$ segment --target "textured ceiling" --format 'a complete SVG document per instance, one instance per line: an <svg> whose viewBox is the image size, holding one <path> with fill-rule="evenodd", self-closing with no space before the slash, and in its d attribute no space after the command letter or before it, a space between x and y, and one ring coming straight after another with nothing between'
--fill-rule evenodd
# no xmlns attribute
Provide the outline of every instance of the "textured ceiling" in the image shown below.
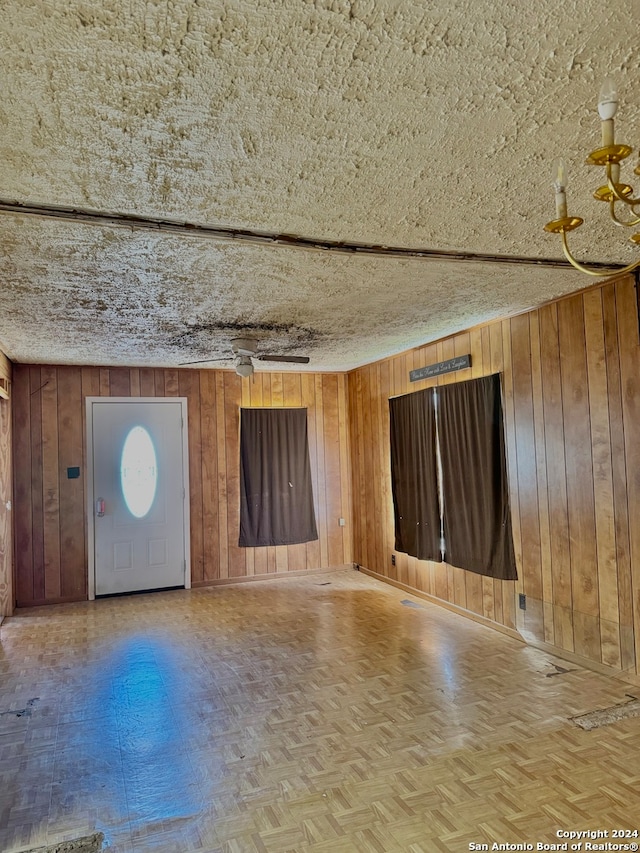
<svg viewBox="0 0 640 853"><path fill-rule="evenodd" d="M613 0L606 6L594 0L539 0L529 8L514 0L460 0L450 4L333 0L310 2L181 0L1 0L0 31L0 199L41 203L334 240L536 258L562 257L559 241L541 230L554 213L549 163L563 152L570 168L569 210L588 220L572 241L582 259L627 262L635 255L589 195L602 178L581 163L600 138L595 104L602 77L613 74L621 96L617 136L632 145L640 129L636 40L640 11L638 0ZM309 370L346 369L489 319L529 307L589 283L573 270L522 265L352 255L59 221L0 213L0 347L16 361L163 366L228 354L230 337L253 330L266 350L310 354Z"/></svg>

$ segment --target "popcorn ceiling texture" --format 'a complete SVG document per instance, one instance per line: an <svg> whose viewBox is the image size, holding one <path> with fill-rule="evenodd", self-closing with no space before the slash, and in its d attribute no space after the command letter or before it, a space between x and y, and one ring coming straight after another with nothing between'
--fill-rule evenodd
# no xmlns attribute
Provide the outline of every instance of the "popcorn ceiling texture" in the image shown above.
<svg viewBox="0 0 640 853"><path fill-rule="evenodd" d="M602 182L600 174L582 165L586 153L600 142L595 103L602 78L613 73L620 91L618 138L633 144L640 125L635 34L640 17L636 0L539 2L529 7L505 0L462 0L454 4L328 0L310 2L178 0L3 0L0 24L0 196L6 199L67 205L330 239L536 257L561 257L559 241L541 230L554 213L549 163L564 152L570 170L569 210L588 220L572 242L581 258L627 262L635 256L589 193ZM494 317L521 310L589 283L572 271L475 263L357 257L268 246L255 246L0 215L0 345L14 360L162 366L229 353L228 340L241 329L254 330L266 349L310 354L310 369L346 369Z"/></svg>

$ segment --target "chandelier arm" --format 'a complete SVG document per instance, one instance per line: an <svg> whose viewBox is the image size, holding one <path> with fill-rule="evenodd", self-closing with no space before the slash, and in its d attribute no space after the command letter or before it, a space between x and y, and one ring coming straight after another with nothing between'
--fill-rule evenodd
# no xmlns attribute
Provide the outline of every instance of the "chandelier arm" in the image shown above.
<svg viewBox="0 0 640 853"><path fill-rule="evenodd" d="M640 216L630 221L624 221L619 219L615 213L615 209L616 199L611 199L610 203L610 216L612 220L617 226L626 227L634 227L640 223Z"/></svg>
<svg viewBox="0 0 640 853"><path fill-rule="evenodd" d="M561 234L564 254L566 258L573 267L582 272L595 277L602 277L612 275L621 275L632 271L640 267L640 261L637 261L622 268L609 270L604 269L592 269L582 264L574 258L568 246L566 234L563 230Z"/></svg>
<svg viewBox="0 0 640 853"><path fill-rule="evenodd" d="M640 203L640 197L636 198L626 197L618 191L617 187L612 178L612 163L607 163L606 168L607 182L610 190L617 200L623 202L629 206L634 206Z"/></svg>

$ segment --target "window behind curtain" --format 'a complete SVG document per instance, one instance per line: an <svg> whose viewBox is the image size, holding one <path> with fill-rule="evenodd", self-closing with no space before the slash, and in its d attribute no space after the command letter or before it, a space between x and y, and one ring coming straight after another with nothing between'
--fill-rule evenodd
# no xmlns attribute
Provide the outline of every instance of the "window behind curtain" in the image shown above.
<svg viewBox="0 0 640 853"><path fill-rule="evenodd" d="M442 468L444 533L447 563L467 570L505 580L517 580L509 504L499 375L438 387L438 429Z"/></svg>
<svg viewBox="0 0 640 853"><path fill-rule="evenodd" d="M239 546L244 547L296 544L318 539L314 510L308 445L306 409L269 409L241 408L240 462L240 527Z"/></svg>
<svg viewBox="0 0 640 853"><path fill-rule="evenodd" d="M420 559L440 561L440 520L436 466L435 423L432 388L390 399L391 474L395 524L395 549Z"/></svg>

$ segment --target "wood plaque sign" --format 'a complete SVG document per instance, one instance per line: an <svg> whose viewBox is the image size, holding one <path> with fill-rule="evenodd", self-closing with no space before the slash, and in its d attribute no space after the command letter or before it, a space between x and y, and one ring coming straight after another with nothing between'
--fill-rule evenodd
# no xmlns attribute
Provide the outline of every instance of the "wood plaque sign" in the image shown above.
<svg viewBox="0 0 640 853"><path fill-rule="evenodd" d="M466 369L471 367L471 355L467 354L421 368L410 371L410 381L413 382L454 371Z"/></svg>

